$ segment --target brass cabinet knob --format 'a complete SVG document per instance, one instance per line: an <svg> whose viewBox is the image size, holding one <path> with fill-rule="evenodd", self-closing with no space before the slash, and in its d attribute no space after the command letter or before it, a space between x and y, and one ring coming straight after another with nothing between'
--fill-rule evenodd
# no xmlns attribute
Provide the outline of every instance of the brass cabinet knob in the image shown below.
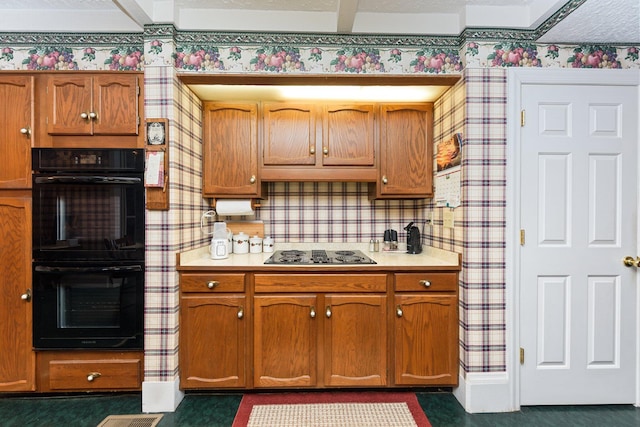
<svg viewBox="0 0 640 427"><path fill-rule="evenodd" d="M31 131L30 127L25 127L20 129L20 133L26 136L30 136L31 135Z"/></svg>
<svg viewBox="0 0 640 427"><path fill-rule="evenodd" d="M327 318L330 318L332 314L332 311L330 306L327 306L326 309L325 313Z"/></svg>
<svg viewBox="0 0 640 427"><path fill-rule="evenodd" d="M242 306L240 306L238 310L237 315L238 319L242 319L244 316L244 311Z"/></svg>
<svg viewBox="0 0 640 427"><path fill-rule="evenodd" d="M316 311L314 306L311 306L310 311L310 316L311 318L315 318L316 316Z"/></svg>
<svg viewBox="0 0 640 427"><path fill-rule="evenodd" d="M401 318L403 315L403 311L400 305L399 304L396 308L396 314L398 318Z"/></svg>
<svg viewBox="0 0 640 427"><path fill-rule="evenodd" d="M89 119L94 120L96 120L98 116L97 117L97 113L93 112L90 112L89 115Z"/></svg>
<svg viewBox="0 0 640 427"><path fill-rule="evenodd" d="M81 118L85 120L89 120L89 114L84 112L83 111L80 115Z"/></svg>
<svg viewBox="0 0 640 427"><path fill-rule="evenodd" d="M100 377L101 375L101 373L97 372L90 372L87 377L87 381L92 382L96 379Z"/></svg>
<svg viewBox="0 0 640 427"><path fill-rule="evenodd" d="M313 155L313 153L314 155L316 151L314 146L310 146L309 149L309 153Z"/></svg>
<svg viewBox="0 0 640 427"><path fill-rule="evenodd" d="M328 155L329 151L330 150L326 147L324 147L323 149L323 153L326 157Z"/></svg>
<svg viewBox="0 0 640 427"><path fill-rule="evenodd" d="M420 279L419 284L427 288L429 288L431 286L431 282L427 280L421 280Z"/></svg>
<svg viewBox="0 0 640 427"><path fill-rule="evenodd" d="M382 182L383 184L387 184L388 182L388 180L386 176L383 176L382 178Z"/></svg>
<svg viewBox="0 0 640 427"><path fill-rule="evenodd" d="M255 175L253 175L249 178L251 179L249 180L251 184L255 183L256 182L256 178Z"/></svg>
<svg viewBox="0 0 640 427"><path fill-rule="evenodd" d="M21 295L21 300L28 302L31 301L31 290L29 289L27 289L26 292Z"/></svg>
<svg viewBox="0 0 640 427"><path fill-rule="evenodd" d="M207 283L207 287L210 289L213 289L219 285L219 282L217 281L210 281Z"/></svg>

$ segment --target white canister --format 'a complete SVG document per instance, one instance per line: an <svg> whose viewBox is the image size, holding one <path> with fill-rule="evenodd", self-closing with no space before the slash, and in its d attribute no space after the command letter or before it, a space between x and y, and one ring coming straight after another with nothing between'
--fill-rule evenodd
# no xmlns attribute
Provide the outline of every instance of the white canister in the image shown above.
<svg viewBox="0 0 640 427"><path fill-rule="evenodd" d="M239 232L239 233L233 236L233 254L245 254L249 252L249 236L243 232Z"/></svg>
<svg viewBox="0 0 640 427"><path fill-rule="evenodd" d="M267 236L263 239L262 244L262 248L263 252L268 253L274 252L274 240L271 236Z"/></svg>
<svg viewBox="0 0 640 427"><path fill-rule="evenodd" d="M262 251L262 240L263 239L256 235L252 236L249 240L249 252L252 253L261 253Z"/></svg>

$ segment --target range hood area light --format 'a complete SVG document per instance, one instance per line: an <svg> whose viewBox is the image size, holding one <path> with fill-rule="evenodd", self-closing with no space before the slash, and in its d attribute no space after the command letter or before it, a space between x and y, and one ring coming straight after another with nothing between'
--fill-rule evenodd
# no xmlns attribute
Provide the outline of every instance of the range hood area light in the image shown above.
<svg viewBox="0 0 640 427"><path fill-rule="evenodd" d="M250 101L255 100L278 101L321 100L330 101L371 102L432 102L437 100L450 86L380 86L370 85L364 86L334 85L229 85L207 84L189 84L190 89L203 101Z"/></svg>

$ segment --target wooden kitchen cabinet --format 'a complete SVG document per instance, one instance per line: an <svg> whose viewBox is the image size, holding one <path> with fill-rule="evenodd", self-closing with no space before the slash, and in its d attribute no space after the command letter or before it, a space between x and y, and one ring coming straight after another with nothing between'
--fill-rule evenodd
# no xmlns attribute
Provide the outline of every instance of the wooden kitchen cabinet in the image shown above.
<svg viewBox="0 0 640 427"><path fill-rule="evenodd" d="M196 274L182 274L180 278L181 297L180 304L180 323L181 327L180 340L180 386L184 389L230 388L240 388L247 387L247 358L248 316L250 312L244 292L245 288L245 275L240 273L200 273Z"/></svg>
<svg viewBox="0 0 640 427"><path fill-rule="evenodd" d="M386 295L378 294L373 295L331 294L325 296L324 313L324 346L324 385L329 386L385 386L387 382L387 358Z"/></svg>
<svg viewBox="0 0 640 427"><path fill-rule="evenodd" d="M263 132L262 161L263 166L280 166L284 165L311 166L316 165L316 139L321 137L318 133L316 122L318 115L318 108L313 104L266 103L261 104Z"/></svg>
<svg viewBox="0 0 640 427"><path fill-rule="evenodd" d="M317 295L255 295L254 300L254 387L314 387L318 385L317 379L318 327L318 308Z"/></svg>
<svg viewBox="0 0 640 427"><path fill-rule="evenodd" d="M47 77L47 132L52 135L138 135L140 126L140 114L139 107L140 88L137 74L110 73L106 74L79 74L55 73Z"/></svg>
<svg viewBox="0 0 640 427"><path fill-rule="evenodd" d="M271 181L308 181L313 180L336 181L369 181L375 179L375 149L377 141L375 127L375 104L315 104L267 103L261 105L262 135L262 145L261 162L263 179Z"/></svg>
<svg viewBox="0 0 640 427"><path fill-rule="evenodd" d="M115 351L43 351L37 353L38 391L43 392L129 391L141 391L144 372L144 354L140 351L121 352Z"/></svg>
<svg viewBox="0 0 640 427"><path fill-rule="evenodd" d="M254 319L254 387L292 387L383 386L387 384L386 309L386 274L342 275L331 274L317 275L294 274L290 275L255 274Z"/></svg>
<svg viewBox="0 0 640 427"><path fill-rule="evenodd" d="M458 338L458 286L456 273L396 273L395 278L395 349L394 353L395 367L395 384L399 386L422 385L455 386L458 384L459 349Z"/></svg>
<svg viewBox="0 0 640 427"><path fill-rule="evenodd" d="M33 139L34 121L34 76L12 74L6 75L0 75L0 158L2 158L2 166L0 170L0 189L20 189L31 188L31 151Z"/></svg>
<svg viewBox="0 0 640 427"><path fill-rule="evenodd" d="M433 197L433 105L428 103L421 104L381 104L380 109L380 166L379 175L375 186L370 185L370 198L420 198Z"/></svg>
<svg viewBox="0 0 640 427"><path fill-rule="evenodd" d="M31 263L32 255L31 211L32 207L30 191L13 191L0 191L0 254L0 281L2 290L0 296L0 391L35 391L35 356L32 343Z"/></svg>
<svg viewBox="0 0 640 427"><path fill-rule="evenodd" d="M260 180L260 174L258 166L258 108L257 103L239 103L233 104L208 102L204 104L203 118L203 197L261 198L264 188Z"/></svg>

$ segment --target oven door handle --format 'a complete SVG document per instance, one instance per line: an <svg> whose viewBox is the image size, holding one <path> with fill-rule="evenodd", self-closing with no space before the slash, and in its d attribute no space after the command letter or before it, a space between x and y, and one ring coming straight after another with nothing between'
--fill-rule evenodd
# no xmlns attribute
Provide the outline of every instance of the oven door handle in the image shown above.
<svg viewBox="0 0 640 427"><path fill-rule="evenodd" d="M34 183L39 184L71 183L76 184L98 184L102 183L107 184L138 184L142 182L142 179L137 177L120 177L98 176L81 176L57 175L56 176L36 177Z"/></svg>
<svg viewBox="0 0 640 427"><path fill-rule="evenodd" d="M34 267L36 272L72 272L77 273L100 272L139 272L143 271L142 266L138 265L132 266L118 266L102 267L98 266L90 267L60 267L38 266Z"/></svg>

